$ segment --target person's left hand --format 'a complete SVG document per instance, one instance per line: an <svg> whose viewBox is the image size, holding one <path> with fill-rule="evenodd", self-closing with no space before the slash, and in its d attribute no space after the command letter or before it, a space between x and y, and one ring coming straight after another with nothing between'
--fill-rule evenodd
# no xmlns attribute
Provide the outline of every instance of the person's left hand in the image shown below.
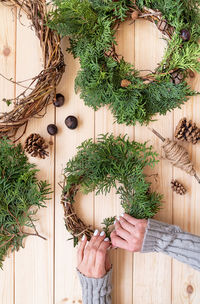
<svg viewBox="0 0 200 304"><path fill-rule="evenodd" d="M99 278L103 277L106 273L106 272L110 270L111 266L109 258L107 249L110 247L110 241L109 239L105 237L105 233L103 230L100 234L98 230L95 230L94 234L91 239L87 245L87 240L86 236L83 237L80 243L77 255L78 264L77 269L83 274L88 277L95 278Z"/></svg>
<svg viewBox="0 0 200 304"><path fill-rule="evenodd" d="M111 234L111 238L112 246L114 247L118 247L133 252L137 252L141 251L144 238L145 231L147 226L147 220L145 219L136 219L129 215L124 213L124 214L117 219L116 218L115 225L115 229Z"/></svg>

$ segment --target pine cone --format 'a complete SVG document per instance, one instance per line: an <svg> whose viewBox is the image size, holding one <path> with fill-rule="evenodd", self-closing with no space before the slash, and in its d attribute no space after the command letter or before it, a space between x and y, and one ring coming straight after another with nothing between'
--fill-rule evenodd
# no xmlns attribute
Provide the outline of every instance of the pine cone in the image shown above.
<svg viewBox="0 0 200 304"><path fill-rule="evenodd" d="M179 122L175 130L175 138L177 138L179 140L190 142L193 144L196 144L200 138L200 128L198 128L194 122L193 124L191 120L187 121L187 118L182 118Z"/></svg>
<svg viewBox="0 0 200 304"><path fill-rule="evenodd" d="M131 83L132 82L126 79L123 79L121 82L121 87L128 87Z"/></svg>
<svg viewBox="0 0 200 304"><path fill-rule="evenodd" d="M171 73L171 81L175 84L179 84L183 81L184 77L183 73L181 69L178 69Z"/></svg>
<svg viewBox="0 0 200 304"><path fill-rule="evenodd" d="M49 152L48 152L45 150L49 147L48 146L45 142L44 138L39 135L40 134L33 133L26 139L24 149L27 153L31 154L32 157L36 157L38 156L43 159L45 159L46 156L49 156Z"/></svg>
<svg viewBox="0 0 200 304"><path fill-rule="evenodd" d="M184 186L176 180L172 180L171 182L171 186L172 190L178 194L183 195L187 192Z"/></svg>

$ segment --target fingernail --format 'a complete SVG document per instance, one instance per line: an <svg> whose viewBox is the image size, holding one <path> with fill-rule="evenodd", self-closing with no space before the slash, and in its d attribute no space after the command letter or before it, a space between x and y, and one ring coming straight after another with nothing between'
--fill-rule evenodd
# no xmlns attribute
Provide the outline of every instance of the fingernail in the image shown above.
<svg viewBox="0 0 200 304"><path fill-rule="evenodd" d="M103 230L100 234L100 236L103 236L105 233Z"/></svg>
<svg viewBox="0 0 200 304"><path fill-rule="evenodd" d="M118 222L120 220L120 216L118 216L117 218Z"/></svg>
<svg viewBox="0 0 200 304"><path fill-rule="evenodd" d="M109 241L109 238L107 237L103 240L107 242Z"/></svg>
<svg viewBox="0 0 200 304"><path fill-rule="evenodd" d="M94 232L94 236L97 236L98 232L99 232L97 228Z"/></svg>
<svg viewBox="0 0 200 304"><path fill-rule="evenodd" d="M124 213L123 214L122 212L121 217L124 217Z"/></svg>
<svg viewBox="0 0 200 304"><path fill-rule="evenodd" d="M85 239L85 235L83 235L81 240L84 241Z"/></svg>
<svg viewBox="0 0 200 304"><path fill-rule="evenodd" d="M116 224L116 220L115 218L114 224Z"/></svg>

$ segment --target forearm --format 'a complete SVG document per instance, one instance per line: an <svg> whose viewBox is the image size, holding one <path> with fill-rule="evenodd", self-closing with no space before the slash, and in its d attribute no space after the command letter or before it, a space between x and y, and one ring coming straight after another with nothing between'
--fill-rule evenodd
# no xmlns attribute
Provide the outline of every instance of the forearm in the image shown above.
<svg viewBox="0 0 200 304"><path fill-rule="evenodd" d="M112 286L111 282L112 276L112 269L102 278L97 279L93 278L89 278L80 273L77 269L77 271L81 284L82 288L82 292L83 304L111 304L111 294Z"/></svg>
<svg viewBox="0 0 200 304"><path fill-rule="evenodd" d="M141 252L162 252L180 261L189 265L195 269L200 270L200 237L189 233L184 232L177 226L169 225L149 218L145 234Z"/></svg>

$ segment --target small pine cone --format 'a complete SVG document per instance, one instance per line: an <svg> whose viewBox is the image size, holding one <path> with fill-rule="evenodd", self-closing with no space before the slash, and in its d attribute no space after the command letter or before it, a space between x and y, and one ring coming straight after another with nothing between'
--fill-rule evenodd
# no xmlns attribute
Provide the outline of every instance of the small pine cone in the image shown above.
<svg viewBox="0 0 200 304"><path fill-rule="evenodd" d="M33 133L26 139L24 149L27 153L31 154L32 157L37 157L37 156L43 159L47 156L49 156L49 152L48 152L45 150L49 147L48 146L45 142L44 138L39 135L40 134Z"/></svg>
<svg viewBox="0 0 200 304"><path fill-rule="evenodd" d="M171 186L172 190L178 194L183 195L187 192L185 187L179 182L176 180L172 180L171 182Z"/></svg>
<svg viewBox="0 0 200 304"><path fill-rule="evenodd" d="M183 117L179 122L175 130L175 138L177 138L179 140L190 142L193 144L196 144L200 138L200 128L197 127L195 123L194 124L191 120L187 121L187 118Z"/></svg>
<svg viewBox="0 0 200 304"><path fill-rule="evenodd" d="M176 85L181 83L183 81L184 77L183 73L181 69L180 69L173 71L171 74L171 79L172 83L176 84Z"/></svg>
<svg viewBox="0 0 200 304"><path fill-rule="evenodd" d="M131 83L132 82L126 79L123 79L121 82L121 87L128 87Z"/></svg>

